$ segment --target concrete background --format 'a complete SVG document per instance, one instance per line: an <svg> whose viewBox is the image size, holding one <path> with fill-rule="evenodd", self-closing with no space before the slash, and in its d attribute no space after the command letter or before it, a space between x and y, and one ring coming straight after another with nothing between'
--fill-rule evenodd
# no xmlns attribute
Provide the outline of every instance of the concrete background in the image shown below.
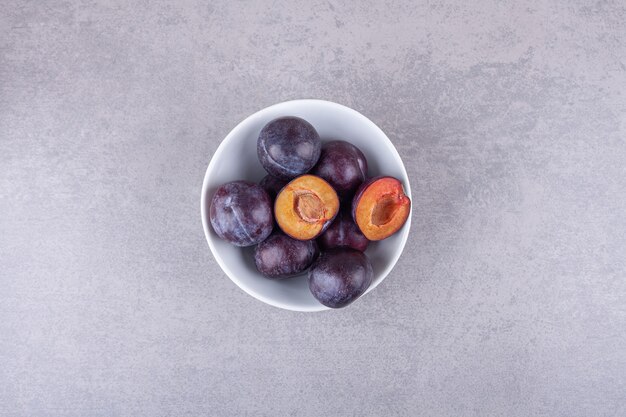
<svg viewBox="0 0 626 417"><path fill-rule="evenodd" d="M0 16L0 416L626 416L626 5L623 1L437 2L391 1L136 1L2 1ZM324 98L356 108L381 126L400 150L410 175L415 203L412 234L401 262L379 288L346 310L302 315L269 307L244 294L220 271L205 242L198 212L201 182L212 153L229 130L253 111L292 98Z"/></svg>

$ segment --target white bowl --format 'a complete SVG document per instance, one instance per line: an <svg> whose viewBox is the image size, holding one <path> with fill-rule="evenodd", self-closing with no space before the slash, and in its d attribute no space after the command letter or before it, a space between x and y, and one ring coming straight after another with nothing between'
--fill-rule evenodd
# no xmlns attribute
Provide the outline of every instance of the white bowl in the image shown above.
<svg viewBox="0 0 626 417"><path fill-rule="evenodd" d="M268 304L289 310L309 312L329 309L317 301L309 291L306 274L285 280L277 281L266 279L256 270L253 259L253 247L241 249L220 239L209 225L208 210L213 193L222 184L236 180L260 181L266 174L257 157L256 145L258 134L266 123L281 116L296 116L305 119L315 127L323 142L335 139L346 140L359 148L367 158L370 176L387 175L395 177L402 182L407 196L412 197L408 176L398 152L383 131L367 118L354 110L332 102L306 99L283 102L258 111L241 122L226 136L212 157L204 178L201 196L201 216L205 235L212 253L222 269L235 284L250 295ZM411 220L410 216L400 231L383 241L370 243L366 252L373 266L374 277L368 293L381 283L390 272L399 258L407 241Z"/></svg>

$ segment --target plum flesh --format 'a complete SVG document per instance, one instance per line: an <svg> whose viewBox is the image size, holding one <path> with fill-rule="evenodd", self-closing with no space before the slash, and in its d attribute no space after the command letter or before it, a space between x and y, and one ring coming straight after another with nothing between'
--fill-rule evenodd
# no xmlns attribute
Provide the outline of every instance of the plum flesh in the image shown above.
<svg viewBox="0 0 626 417"><path fill-rule="evenodd" d="M337 195L333 188L324 179L307 174L290 181L279 193L274 204L274 212L277 223L282 231L291 237L300 240L308 240L316 238L327 229L339 211L340 203Z"/></svg>
<svg viewBox="0 0 626 417"><path fill-rule="evenodd" d="M383 176L370 179L362 184L356 192L352 201L352 215L355 222L365 237L371 241L383 240L400 230L407 220L410 213L411 205L410 198L406 195L402 184L398 179L388 176Z"/></svg>

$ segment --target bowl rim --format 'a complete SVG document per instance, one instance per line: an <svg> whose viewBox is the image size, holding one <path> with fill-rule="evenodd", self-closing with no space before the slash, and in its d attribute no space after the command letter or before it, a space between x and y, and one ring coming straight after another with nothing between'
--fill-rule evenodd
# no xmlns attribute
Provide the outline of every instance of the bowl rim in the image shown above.
<svg viewBox="0 0 626 417"><path fill-rule="evenodd" d="M227 143L241 131L247 123L264 113L269 112L277 107L283 107L295 104L305 105L309 104L325 106L350 113L356 118L360 119L383 138L393 157L400 168L403 175L402 182L405 187L405 192L412 201L410 181L404 164L396 148L384 132L371 120L359 112L342 104L320 99L295 99L277 103L259 110L240 121L222 140L212 156L204 176L201 192L200 207L202 224L206 240L213 256L222 270L238 287L249 295L269 305L291 311L306 312L313 312L333 310L321 304L314 306L300 306L293 304L287 304L278 300L270 298L247 287L232 271L219 254L213 242L209 227L207 204L209 199L207 195L210 175L215 165L223 153ZM406 222L400 230L400 242L398 250L394 252L393 258L379 276L370 286L362 296L366 295L377 287L389 274L395 266L404 250L410 230L413 205L412 203L409 214Z"/></svg>

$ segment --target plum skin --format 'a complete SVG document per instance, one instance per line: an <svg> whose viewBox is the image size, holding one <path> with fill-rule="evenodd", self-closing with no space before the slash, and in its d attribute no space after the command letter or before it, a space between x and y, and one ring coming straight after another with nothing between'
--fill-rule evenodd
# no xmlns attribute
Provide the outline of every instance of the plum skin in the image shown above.
<svg viewBox="0 0 626 417"><path fill-rule="evenodd" d="M309 288L313 296L324 305L331 308L342 308L352 303L362 295L372 283L373 277L373 271L370 261L364 253L351 248L334 248L322 253L310 268L308 276L309 282Z"/></svg>
<svg viewBox="0 0 626 417"><path fill-rule="evenodd" d="M280 191L289 181L275 177L268 173L259 183L259 184L268 194L273 201L276 197Z"/></svg>
<svg viewBox="0 0 626 417"><path fill-rule="evenodd" d="M344 197L353 193L356 189L367 177L368 168L367 161L362 151L352 144L348 142L340 140L335 140L323 144L319 160L311 173L320 177L329 182L340 196Z"/></svg>
<svg viewBox="0 0 626 417"><path fill-rule="evenodd" d="M329 249L337 247L349 247L363 252L368 248L369 240L363 234L355 223L349 210L342 209L340 213L322 235L317 239L323 249Z"/></svg>
<svg viewBox="0 0 626 417"><path fill-rule="evenodd" d="M305 271L315 261L319 254L318 244L313 240L307 241L302 241L294 239L282 233L275 233L256 247L254 253L254 260L258 271L267 278L274 279L283 279L295 276Z"/></svg>
<svg viewBox="0 0 626 417"><path fill-rule="evenodd" d="M321 151L321 141L319 135L313 126L302 118L288 116L275 119L264 126L259 134L257 141L257 153L259 160L266 171L277 178L286 179L291 179L303 174L312 169L319 159Z"/></svg>
<svg viewBox="0 0 626 417"><path fill-rule="evenodd" d="M269 236L273 229L273 223L272 206L270 198L266 191L259 185L246 181L234 181L221 185L215 192L212 198L209 210L209 215L211 226L220 238L240 247L252 246L261 242Z"/></svg>

